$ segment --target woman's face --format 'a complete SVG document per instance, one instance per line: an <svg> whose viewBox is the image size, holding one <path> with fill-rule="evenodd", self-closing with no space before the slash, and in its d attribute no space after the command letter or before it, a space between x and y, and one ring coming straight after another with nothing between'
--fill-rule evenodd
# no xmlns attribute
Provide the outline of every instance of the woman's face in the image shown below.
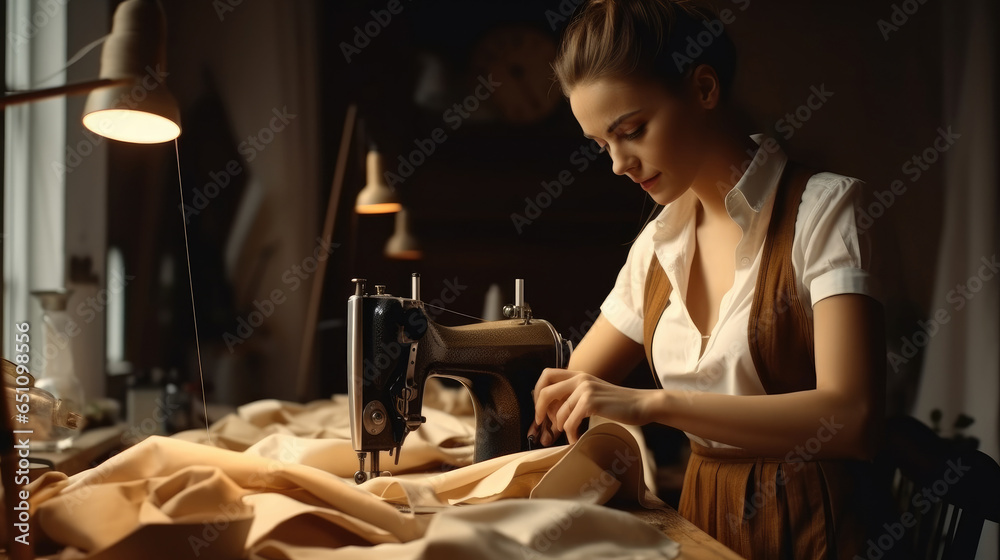
<svg viewBox="0 0 1000 560"><path fill-rule="evenodd" d="M651 82L628 79L609 78L579 84L570 91L569 99L572 110L586 137L595 140L612 158L614 173L627 176L642 187L658 204L666 204L675 200L685 192L695 179L702 165L704 136L703 127L699 120L703 114L698 105L685 99L683 93L673 93L664 86Z"/></svg>

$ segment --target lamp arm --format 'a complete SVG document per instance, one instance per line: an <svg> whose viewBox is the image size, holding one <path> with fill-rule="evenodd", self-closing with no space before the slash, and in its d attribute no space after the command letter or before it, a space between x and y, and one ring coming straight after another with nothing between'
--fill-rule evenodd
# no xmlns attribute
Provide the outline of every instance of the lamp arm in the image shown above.
<svg viewBox="0 0 1000 560"><path fill-rule="evenodd" d="M91 81L64 85L45 89L12 93L0 98L0 109L10 105L31 102L54 97L86 93L104 87L127 84L135 82L132 78L126 78L112 79L107 78Z"/></svg>

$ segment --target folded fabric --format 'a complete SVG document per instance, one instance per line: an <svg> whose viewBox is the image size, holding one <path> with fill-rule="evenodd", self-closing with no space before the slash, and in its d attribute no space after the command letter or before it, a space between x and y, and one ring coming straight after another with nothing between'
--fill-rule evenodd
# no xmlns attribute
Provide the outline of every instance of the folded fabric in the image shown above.
<svg viewBox="0 0 1000 560"><path fill-rule="evenodd" d="M176 434L172 437L316 467L343 477L352 477L359 465L351 446L348 401L346 395L334 395L331 399L302 404L273 400L263 400L247 404L213 424L209 434L204 430L193 430ZM472 464L474 451L475 421L473 404L467 389L442 386L439 378L431 378L424 384L423 413L427 420L419 429L407 435L400 455L382 460L381 468L397 475L405 473L439 471ZM641 429L635 426L625 426L635 439L645 466L643 472L647 487L655 494L655 462L646 447ZM607 420L592 416L590 425L595 426Z"/></svg>
<svg viewBox="0 0 1000 560"><path fill-rule="evenodd" d="M212 445L225 449L272 457L284 461L311 465L345 477L352 477L358 466L357 457L351 446L347 396L335 395L329 400L318 401L305 405L274 400L257 401L241 407L236 412L221 419L212 426L209 434L204 429L178 433L173 438ZM383 462L382 468L395 474L439 468L443 465L462 466L472 463L474 448L474 425L471 417L458 416L425 406L423 412L428 421L419 429L407 435L398 465L393 458Z"/></svg>
<svg viewBox="0 0 1000 560"><path fill-rule="evenodd" d="M424 427L406 438L397 476L375 478L359 486L352 481L357 456L340 435L344 410L320 429L301 421L303 414L328 415L327 407L290 407L286 403L260 402L213 429L214 435L225 434L230 450L176 438L151 437L94 468L69 478L57 472L44 475L30 485L33 540L40 554L57 554L59 558L118 559L238 558L271 559L356 558L452 558L458 555L491 559L523 558L674 558L678 545L634 516L598 504L617 502L655 507L661 505L644 484L643 462L637 440L622 426L609 423L593 427L575 445L527 451L453 469L446 461L471 454L471 440L460 441L469 425L453 421L438 411L426 408L429 430L409 443ZM420 473L411 471L430 463L440 465L436 471ZM306 435L296 435L297 430L312 430Z"/></svg>
<svg viewBox="0 0 1000 560"><path fill-rule="evenodd" d="M350 560L418 560L468 558L491 560L530 559L621 559L644 560L676 558L679 550L678 545L644 523L621 511L562 500L533 500L513 499L475 506L452 508L434 515L422 539L400 544L385 544L374 547L349 546L337 550L335 558ZM332 557L329 548L265 540L254 547L248 557L256 560L293 558L297 560L325 560Z"/></svg>

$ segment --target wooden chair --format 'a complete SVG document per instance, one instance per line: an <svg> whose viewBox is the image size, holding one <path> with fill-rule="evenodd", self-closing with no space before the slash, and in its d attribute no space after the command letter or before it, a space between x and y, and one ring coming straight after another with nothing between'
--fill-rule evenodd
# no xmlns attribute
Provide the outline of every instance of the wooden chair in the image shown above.
<svg viewBox="0 0 1000 560"><path fill-rule="evenodd" d="M917 419L907 416L888 419L882 449L875 463L882 480L890 486L898 517L885 526L885 534L874 541L875 546L887 552L893 548L905 549L914 559L974 560L985 519L1000 523L1000 464L968 442L941 438Z"/></svg>

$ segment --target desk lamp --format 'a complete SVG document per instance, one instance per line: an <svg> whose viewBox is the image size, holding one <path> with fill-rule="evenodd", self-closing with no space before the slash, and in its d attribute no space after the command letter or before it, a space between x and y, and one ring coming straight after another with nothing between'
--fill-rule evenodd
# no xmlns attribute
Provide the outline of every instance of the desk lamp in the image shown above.
<svg viewBox="0 0 1000 560"><path fill-rule="evenodd" d="M93 81L34 91L14 93L0 98L0 107L67 95L89 93L82 119L83 125L95 133L119 141L148 144L172 141L180 135L180 112L176 102L160 78L166 67L166 24L162 7L158 0L127 0L116 7L111 30L102 49L100 79ZM15 451L10 411L6 397L0 399L0 469L2 476L8 527L7 555L11 560L33 559L33 547L16 541L17 532L11 525L17 518L14 508L18 501L19 488L15 480L18 457ZM3 267L3 248L0 240L0 275ZM0 340L3 340L3 321L0 319ZM0 212L0 232L3 227L3 216ZM0 396L5 394L0 385Z"/></svg>

